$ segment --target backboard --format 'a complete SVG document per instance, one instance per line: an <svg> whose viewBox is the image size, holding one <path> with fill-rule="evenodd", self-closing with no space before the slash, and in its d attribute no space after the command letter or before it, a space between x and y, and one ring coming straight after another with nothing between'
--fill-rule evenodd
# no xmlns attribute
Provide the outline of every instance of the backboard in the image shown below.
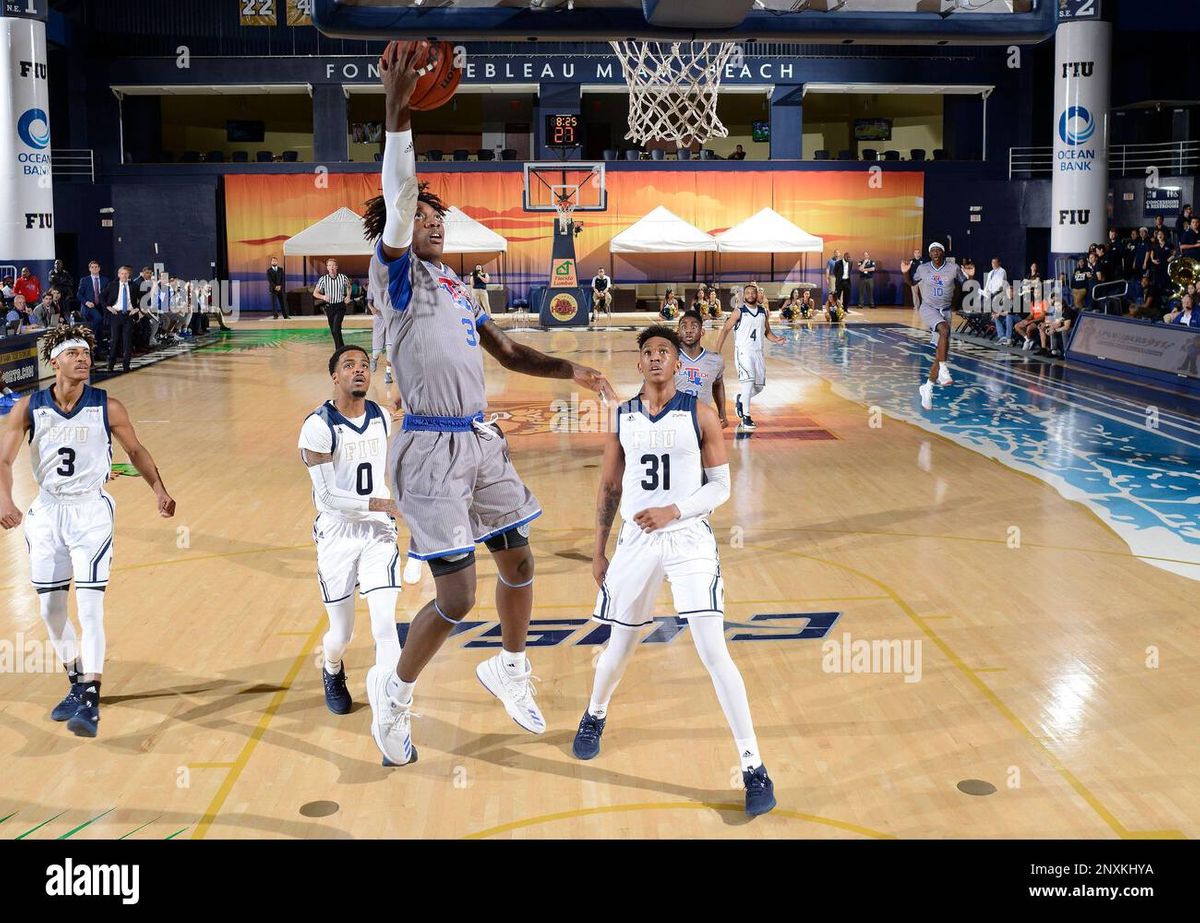
<svg viewBox="0 0 1200 923"><path fill-rule="evenodd" d="M313 21L326 35L348 38L431 38L448 41L606 41L632 38L690 40L838 42L859 44L1034 43L1049 37L1054 32L1058 4L1052 0L314 0Z"/></svg>
<svg viewBox="0 0 1200 923"><path fill-rule="evenodd" d="M607 191L605 181L605 163L599 162L562 161L558 162L528 162L524 164L524 190L523 209L529 212L599 212L607 210Z"/></svg>

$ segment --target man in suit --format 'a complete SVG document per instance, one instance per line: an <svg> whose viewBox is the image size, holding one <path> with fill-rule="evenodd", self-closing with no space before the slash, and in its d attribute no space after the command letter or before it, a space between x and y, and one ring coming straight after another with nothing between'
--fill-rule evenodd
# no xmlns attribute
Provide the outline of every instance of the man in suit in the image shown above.
<svg viewBox="0 0 1200 923"><path fill-rule="evenodd" d="M284 293L285 276L283 268L279 266L277 258L273 256L270 259L270 265L266 272L272 307L272 319L277 318L281 312L284 319L290 319Z"/></svg>
<svg viewBox="0 0 1200 923"><path fill-rule="evenodd" d="M108 313L111 344L108 366L108 371L113 373L116 360L120 356L124 372L129 372L132 348L133 314L137 311L139 293L137 283L132 280L132 266L122 266L118 271L118 279L110 282L103 295L105 309Z"/></svg>
<svg viewBox="0 0 1200 923"><path fill-rule="evenodd" d="M104 296L110 280L100 274L101 267L98 261L92 260L88 264L89 273L80 279L76 294L85 323L94 332L98 344L106 343L109 324L106 319Z"/></svg>

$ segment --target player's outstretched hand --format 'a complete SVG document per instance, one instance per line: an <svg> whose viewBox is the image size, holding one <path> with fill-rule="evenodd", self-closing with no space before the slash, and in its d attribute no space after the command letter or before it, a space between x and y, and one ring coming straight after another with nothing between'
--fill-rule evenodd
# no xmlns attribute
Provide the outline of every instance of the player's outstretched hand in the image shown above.
<svg viewBox="0 0 1200 923"><path fill-rule="evenodd" d="M574 381L581 386L599 393L607 400L616 401L618 397L604 374L598 370L572 363Z"/></svg>
<svg viewBox="0 0 1200 923"><path fill-rule="evenodd" d="M912 260L905 259L901 261L900 266L902 273L906 274L910 271L912 264Z"/></svg>
<svg viewBox="0 0 1200 923"><path fill-rule="evenodd" d="M781 344L786 342L785 338L779 335L775 334L771 334L769 338L771 342Z"/></svg>
<svg viewBox="0 0 1200 923"><path fill-rule="evenodd" d="M428 41L407 42L391 41L385 48L379 63L380 78L389 101L402 109L408 106L417 82L420 76L416 66L417 59L429 48Z"/></svg>
<svg viewBox="0 0 1200 923"><path fill-rule="evenodd" d="M674 505L648 508L637 513L633 518L634 522L647 533L653 532L664 527L679 517L679 509Z"/></svg>
<svg viewBox="0 0 1200 923"><path fill-rule="evenodd" d="M165 492L158 495L158 511L161 517L165 518L169 518L173 517L176 509L176 502Z"/></svg>
<svg viewBox="0 0 1200 923"><path fill-rule="evenodd" d="M5 529L11 529L21 524L23 519L23 515L19 509L14 505L10 503L0 506L0 525Z"/></svg>
<svg viewBox="0 0 1200 923"><path fill-rule="evenodd" d="M609 563L608 558L603 554L599 554L593 558L593 576L598 586L602 585L608 569Z"/></svg>

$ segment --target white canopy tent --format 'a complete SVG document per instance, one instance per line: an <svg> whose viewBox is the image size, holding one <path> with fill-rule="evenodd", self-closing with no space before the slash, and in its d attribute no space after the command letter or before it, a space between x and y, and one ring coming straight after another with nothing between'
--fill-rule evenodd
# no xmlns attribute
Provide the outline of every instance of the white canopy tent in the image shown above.
<svg viewBox="0 0 1200 923"><path fill-rule="evenodd" d="M725 231L714 236L720 253L742 253L771 254L771 279L774 280L774 253L822 253L824 245L823 239L809 233L771 208L767 207Z"/></svg>
<svg viewBox="0 0 1200 923"><path fill-rule="evenodd" d="M610 243L610 251L616 253L645 253L712 252L717 250L717 243L712 236L679 217L663 206L659 206L628 228L613 237Z"/></svg>

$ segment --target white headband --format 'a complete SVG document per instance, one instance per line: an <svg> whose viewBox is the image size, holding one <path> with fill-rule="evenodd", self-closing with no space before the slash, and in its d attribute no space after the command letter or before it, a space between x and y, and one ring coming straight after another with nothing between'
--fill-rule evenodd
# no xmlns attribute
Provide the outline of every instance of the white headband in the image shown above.
<svg viewBox="0 0 1200 923"><path fill-rule="evenodd" d="M86 340L76 338L66 340L53 347L50 353L50 359L53 360L66 350L74 348L81 348L90 351L90 347Z"/></svg>
<svg viewBox="0 0 1200 923"><path fill-rule="evenodd" d="M928 251L931 252L935 248L942 249L945 253L945 248L940 242L934 242L929 245Z"/></svg>

